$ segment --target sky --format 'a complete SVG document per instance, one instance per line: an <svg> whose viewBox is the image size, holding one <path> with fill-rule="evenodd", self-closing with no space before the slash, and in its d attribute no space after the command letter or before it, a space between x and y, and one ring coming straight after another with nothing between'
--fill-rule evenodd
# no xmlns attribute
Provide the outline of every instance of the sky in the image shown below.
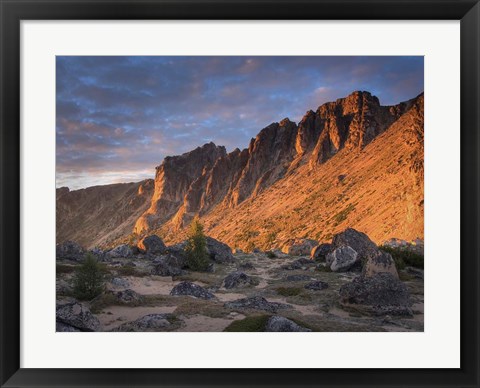
<svg viewBox="0 0 480 388"><path fill-rule="evenodd" d="M308 110L316 110L319 105L348 95L355 90L366 90L377 96L382 105L392 105L412 98L423 92L424 78L423 57L348 57L321 56L239 57L107 56L56 56L56 186L77 189L96 185L137 181L154 177L155 169L165 157L187 152L210 141L226 147L227 151L246 148L250 140L263 128L286 117L297 123Z"/></svg>

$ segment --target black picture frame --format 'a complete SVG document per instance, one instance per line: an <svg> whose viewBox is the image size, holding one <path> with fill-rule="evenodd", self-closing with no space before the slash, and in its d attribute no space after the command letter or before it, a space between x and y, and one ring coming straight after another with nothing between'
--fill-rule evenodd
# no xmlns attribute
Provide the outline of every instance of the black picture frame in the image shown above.
<svg viewBox="0 0 480 388"><path fill-rule="evenodd" d="M480 66L480 6L477 0L284 0L236 0L232 1L210 0L125 0L121 1L107 0L92 1L86 0L0 0L1 24L1 122L0 139L1 151L0 202L1 294L0 317L1 321L0 344L0 383L2 387L136 386L229 387L301 386L346 387L478 387L480 383L479 374L479 235L478 198L479 194ZM20 369L20 110L20 20L107 20L190 19L340 20L461 20L461 367L456 369L191 369Z"/></svg>

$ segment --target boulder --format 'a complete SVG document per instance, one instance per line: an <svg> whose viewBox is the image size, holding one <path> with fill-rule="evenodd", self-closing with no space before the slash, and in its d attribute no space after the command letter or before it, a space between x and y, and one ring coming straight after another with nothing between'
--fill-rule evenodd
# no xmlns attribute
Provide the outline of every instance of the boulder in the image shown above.
<svg viewBox="0 0 480 388"><path fill-rule="evenodd" d="M344 246L349 246L356 252L358 256L358 260L362 261L363 259L367 259L370 255L375 254L378 250L376 244L370 240L366 234L351 228L347 228L346 230L334 236L332 242L332 250Z"/></svg>
<svg viewBox="0 0 480 388"><path fill-rule="evenodd" d="M206 237L207 246L207 250L210 256L211 260L217 263L229 263L235 260L231 250L228 245L221 242L210 237Z"/></svg>
<svg viewBox="0 0 480 388"><path fill-rule="evenodd" d="M286 281L293 281L291 282L300 281L310 281L312 278L310 276L306 275L290 275L285 278Z"/></svg>
<svg viewBox="0 0 480 388"><path fill-rule="evenodd" d="M306 289L317 291L326 289L329 287L328 283L321 281L312 281L304 286L305 290Z"/></svg>
<svg viewBox="0 0 480 388"><path fill-rule="evenodd" d="M167 252L171 255L179 259L186 261L187 257L186 258L185 248L187 244L186 241L184 241L171 246L167 247Z"/></svg>
<svg viewBox="0 0 480 388"><path fill-rule="evenodd" d="M171 290L170 295L175 296L191 296L196 298L207 299L205 300L215 299L215 296L204 288L200 286L190 282L185 281L178 284Z"/></svg>
<svg viewBox="0 0 480 388"><path fill-rule="evenodd" d="M225 278L223 282L223 286L227 289L246 287L250 286L254 283L252 278L244 273L244 272L237 271L230 274Z"/></svg>
<svg viewBox="0 0 480 388"><path fill-rule="evenodd" d="M77 261L83 261L86 252L85 249L75 242L73 241L66 241L56 245L56 257L57 259Z"/></svg>
<svg viewBox="0 0 480 388"><path fill-rule="evenodd" d="M296 256L310 255L311 251L314 247L318 245L318 241L309 239L295 238L297 239L290 239L282 245L281 251L289 255Z"/></svg>
<svg viewBox="0 0 480 388"><path fill-rule="evenodd" d="M109 258L127 258L132 256L133 255L133 251L129 245L126 244L122 244L118 246L107 252L106 255Z"/></svg>
<svg viewBox="0 0 480 388"><path fill-rule="evenodd" d="M97 247L94 248L88 251L98 260L96 261L105 261L106 257L107 259L106 252Z"/></svg>
<svg viewBox="0 0 480 388"><path fill-rule="evenodd" d="M57 279L56 282L56 293L59 295L67 295L72 293L73 289L71 285L65 280L61 279Z"/></svg>
<svg viewBox="0 0 480 388"><path fill-rule="evenodd" d="M143 303L145 299L143 295L139 294L133 290L131 289L125 289L127 290L117 291L110 291L106 293L113 295L119 304L128 305L137 305Z"/></svg>
<svg viewBox="0 0 480 388"><path fill-rule="evenodd" d="M262 310L274 313L281 309L287 309L292 307L290 305L274 302L268 302L265 298L258 296L244 298L229 302L225 303L224 307L231 309L249 309Z"/></svg>
<svg viewBox="0 0 480 388"><path fill-rule="evenodd" d="M125 323L114 329L111 331L118 332L146 332L165 331L169 331L174 329L178 327L178 325L173 324L174 318L172 314L150 314L138 319L134 321Z"/></svg>
<svg viewBox="0 0 480 388"><path fill-rule="evenodd" d="M326 262L330 267L333 272L346 272L356 264L359 259L357 252L349 246L342 246L337 248L332 252L327 255Z"/></svg>
<svg viewBox="0 0 480 388"><path fill-rule="evenodd" d="M56 321L62 324L68 325L72 327L81 331L98 331L100 328L100 323L98 319L93 315L87 307L76 301L72 301L64 304L57 305L56 310Z"/></svg>
<svg viewBox="0 0 480 388"><path fill-rule="evenodd" d="M267 332L311 332L311 329L306 328L299 325L293 321L283 317L279 316L273 316L268 319L264 331Z"/></svg>
<svg viewBox="0 0 480 388"><path fill-rule="evenodd" d="M340 302L345 308L353 307L368 314L377 315L389 315L412 316L410 297L407 286L390 273L386 272L382 272L370 277L359 276L349 283L343 285L339 290L340 298Z"/></svg>
<svg viewBox="0 0 480 388"><path fill-rule="evenodd" d="M130 285L128 281L128 280L122 278L114 277L116 278L111 278L113 279L109 282L111 283L113 287L118 288L128 288Z"/></svg>
<svg viewBox="0 0 480 388"><path fill-rule="evenodd" d="M366 277L371 277L378 273L386 272L391 273L394 277L398 279L398 273L395 264L394 260L390 254L379 250L374 254L370 255L364 265L362 273Z"/></svg>
<svg viewBox="0 0 480 388"><path fill-rule="evenodd" d="M331 252L332 248L332 244L326 243L324 243L317 246L312 249L310 255L312 260L319 261L324 261L326 260L326 256Z"/></svg>
<svg viewBox="0 0 480 388"><path fill-rule="evenodd" d="M156 235L150 235L143 238L138 242L137 247L140 252L149 255L161 255L167 252L167 248L161 238Z"/></svg>
<svg viewBox="0 0 480 388"><path fill-rule="evenodd" d="M186 260L177 257L170 254L155 259L153 263L153 267L151 270L151 275L166 276L177 276L183 273L182 267L183 269L186 264Z"/></svg>

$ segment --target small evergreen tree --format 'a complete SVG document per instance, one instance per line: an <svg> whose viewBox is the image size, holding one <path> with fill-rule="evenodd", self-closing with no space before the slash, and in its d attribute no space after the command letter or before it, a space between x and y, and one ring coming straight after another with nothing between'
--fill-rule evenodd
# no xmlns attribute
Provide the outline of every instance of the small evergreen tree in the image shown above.
<svg viewBox="0 0 480 388"><path fill-rule="evenodd" d="M194 271L204 271L208 268L209 262L209 257L207 249L206 238L203 230L203 226L197 217L192 222L189 229L187 244L185 250L187 256L187 260L189 268Z"/></svg>
<svg viewBox="0 0 480 388"><path fill-rule="evenodd" d="M103 267L91 253L86 253L84 262L76 269L73 280L73 290L76 298L82 300L91 300L103 292L105 283L105 272Z"/></svg>

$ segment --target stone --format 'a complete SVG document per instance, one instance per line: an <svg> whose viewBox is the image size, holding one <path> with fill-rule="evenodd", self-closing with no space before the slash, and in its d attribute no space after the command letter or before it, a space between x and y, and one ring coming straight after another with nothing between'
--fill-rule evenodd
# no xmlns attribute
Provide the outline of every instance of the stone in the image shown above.
<svg viewBox="0 0 480 388"><path fill-rule="evenodd" d="M128 288L130 285L128 281L128 280L121 278L115 277L117 278L111 278L113 279L109 282L111 283L113 287L120 288Z"/></svg>
<svg viewBox="0 0 480 388"><path fill-rule="evenodd" d="M223 285L226 289L239 288L251 286L253 283L253 279L249 276L244 273L244 272L237 271L230 274L224 279L223 284Z"/></svg>
<svg viewBox="0 0 480 388"><path fill-rule="evenodd" d="M224 307L231 309L251 309L267 311L275 314L278 310L291 308L290 305L274 302L269 302L264 297L257 296L239 299L231 302L224 303Z"/></svg>
<svg viewBox="0 0 480 388"><path fill-rule="evenodd" d="M57 305L56 310L56 321L66 325L72 326L72 327L81 331L98 331L100 328L100 322L90 311L87 307L80 303L76 301L72 301L67 303Z"/></svg>
<svg viewBox="0 0 480 388"><path fill-rule="evenodd" d="M56 282L56 293L59 295L66 295L71 294L73 289L71 285L65 280L61 279L57 279Z"/></svg>
<svg viewBox="0 0 480 388"><path fill-rule="evenodd" d="M311 329L306 328L299 325L293 321L284 317L278 316L273 316L268 319L264 331L267 332L311 332Z"/></svg>
<svg viewBox="0 0 480 388"><path fill-rule="evenodd" d="M368 314L375 315L389 315L412 316L411 303L408 289L405 284L400 281L390 273L383 272L370 277L358 276L351 282L343 285L339 290L340 302L344 307L354 307L358 310L361 310Z"/></svg>
<svg viewBox="0 0 480 388"><path fill-rule="evenodd" d="M286 281L293 281L291 282L300 281L307 281L311 280L311 277L307 275L290 275L285 278Z"/></svg>
<svg viewBox="0 0 480 388"><path fill-rule="evenodd" d="M97 247L93 248L94 249L89 250L89 254L90 252L97 260L101 262L106 260L107 256L106 257L106 252L101 249Z"/></svg>
<svg viewBox="0 0 480 388"><path fill-rule="evenodd" d="M83 260L86 252L85 249L75 242L73 241L66 241L56 245L56 257L57 259L77 261L78 262Z"/></svg>
<svg viewBox="0 0 480 388"><path fill-rule="evenodd" d="M304 286L305 290L306 289L317 291L326 289L329 287L328 283L321 281L312 281Z"/></svg>
<svg viewBox="0 0 480 388"><path fill-rule="evenodd" d="M364 277L371 277L378 273L386 272L391 273L394 277L398 279L398 273L395 264L394 260L390 254L380 250L374 254L370 255L364 265L362 273Z"/></svg>
<svg viewBox="0 0 480 388"><path fill-rule="evenodd" d="M255 270L255 266L251 263L250 262L247 262L240 264L238 267L239 270L244 270L242 271L249 270Z"/></svg>
<svg viewBox="0 0 480 388"><path fill-rule="evenodd" d="M152 264L153 266L150 273L153 275L162 276L177 276L185 272L181 269L186 265L186 261L182 259L178 259L178 258L172 255L165 255L167 256L162 256L154 260Z"/></svg>
<svg viewBox="0 0 480 388"><path fill-rule="evenodd" d="M137 247L141 253L145 253L149 255L161 255L167 252L167 248L161 238L156 235L150 235L143 238L138 242Z"/></svg>
<svg viewBox="0 0 480 388"><path fill-rule="evenodd" d="M211 260L217 263L230 263L236 261L229 246L211 237L206 237L207 246L207 250L210 256Z"/></svg>
<svg viewBox="0 0 480 388"><path fill-rule="evenodd" d="M139 294L133 290L131 289L125 289L127 290L117 291L110 291L106 292L114 296L118 303L126 305L138 305L144 302L145 299L143 295Z"/></svg>
<svg viewBox="0 0 480 388"><path fill-rule="evenodd" d="M342 246L337 248L332 252L327 255L326 261L327 265L330 265L330 269L334 272L346 272L355 265L359 260L357 252L348 246Z"/></svg>
<svg viewBox="0 0 480 388"><path fill-rule="evenodd" d="M309 239L301 239L298 238L294 239L290 239L282 246L281 251L289 255L296 256L304 256L310 255L311 251L314 247L318 245L318 241Z"/></svg>
<svg viewBox="0 0 480 388"><path fill-rule="evenodd" d="M146 332L165 331L169 331L174 329L179 326L172 324L173 318L174 318L172 314L148 314L134 321L125 323L114 329L111 331L118 332Z"/></svg>
<svg viewBox="0 0 480 388"><path fill-rule="evenodd" d="M215 299L215 295L208 291L204 288L200 286L190 282L185 281L178 284L171 290L170 295L175 296L191 296L197 298L204 299L208 300Z"/></svg>
<svg viewBox="0 0 480 388"><path fill-rule="evenodd" d="M118 246L107 252L106 255L109 258L128 258L132 256L133 252L130 246L126 244L122 244Z"/></svg>
<svg viewBox="0 0 480 388"><path fill-rule="evenodd" d="M326 259L327 254L331 252L332 248L332 244L327 243L323 243L315 247L311 250L310 256L312 260L319 261L325 261Z"/></svg>
<svg viewBox="0 0 480 388"><path fill-rule="evenodd" d="M332 250L343 246L347 246L351 248L356 252L358 256L358 260L367 259L369 256L378 252L378 249L375 243L371 241L367 235L352 228L348 228L342 232L335 235L332 240Z"/></svg>

